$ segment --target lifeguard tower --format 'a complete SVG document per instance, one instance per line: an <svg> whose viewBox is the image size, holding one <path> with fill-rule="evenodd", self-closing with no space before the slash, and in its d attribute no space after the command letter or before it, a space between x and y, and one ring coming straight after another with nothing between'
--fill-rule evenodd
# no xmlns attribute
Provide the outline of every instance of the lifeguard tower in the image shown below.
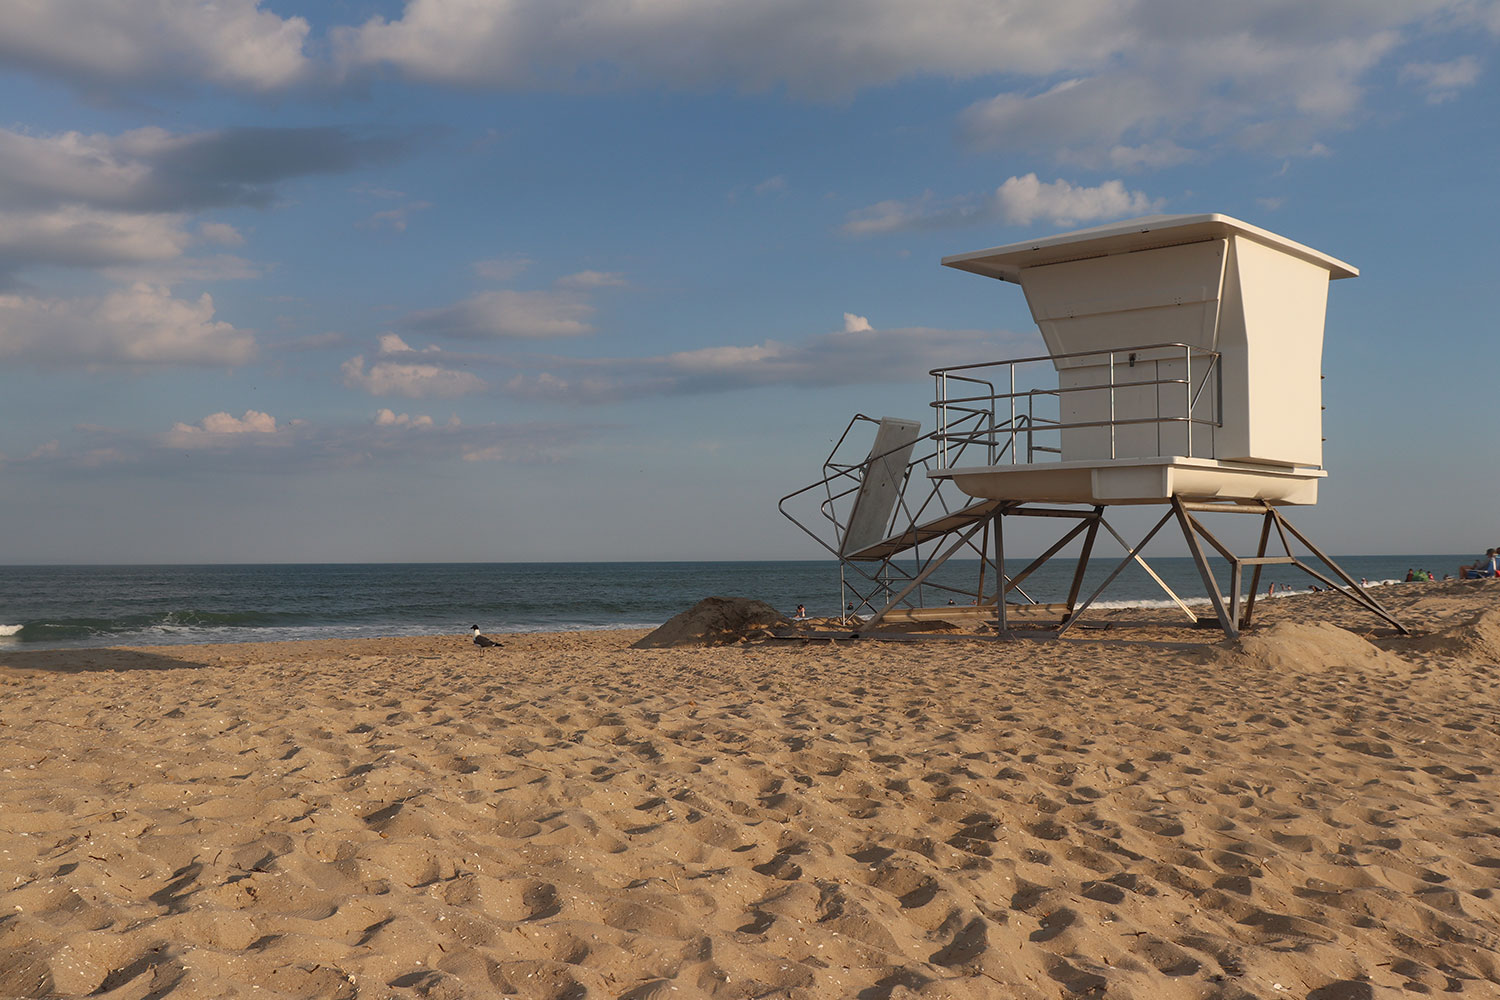
<svg viewBox="0 0 1500 1000"><path fill-rule="evenodd" d="M782 500L781 511L839 557L844 583L868 613L864 628L892 619L955 617L957 606L922 608L920 597L941 565L961 551L979 554L979 582L966 606L993 618L1004 635L1020 610L1060 615L1054 635L1066 632L1130 563L1141 565L1192 619L1198 616L1151 569L1140 553L1169 521L1177 521L1204 583L1218 624L1231 638L1251 622L1262 567L1279 563L1297 567L1405 632L1398 621L1286 519L1280 508L1315 503L1322 469L1321 361L1328 283L1358 274L1352 265L1223 214L1197 214L1146 218L943 258L944 265L1020 285L1049 353L1041 356L936 369L936 429L923 437L916 421L857 416L829 458L823 480ZM1075 520L1058 542L1014 576L1006 571L1004 520L1019 516ZM1061 604L1037 605L1020 588L1024 580L1081 534L1082 545L1068 598ZM1250 514L1263 519L1255 554L1238 556L1201 522L1210 513ZM1102 527L1125 549L1125 557L1094 593L1079 603L1084 573ZM1130 545L1104 516L1117 505L1159 505L1166 510L1139 542ZM838 459L855 426L878 422L874 445L863 460ZM1229 594L1222 592L1203 548L1205 542L1229 563ZM806 524L791 508L821 489L820 524ZM1324 571L1293 553L1293 539L1324 566ZM1266 554L1274 531L1284 555Z"/></svg>

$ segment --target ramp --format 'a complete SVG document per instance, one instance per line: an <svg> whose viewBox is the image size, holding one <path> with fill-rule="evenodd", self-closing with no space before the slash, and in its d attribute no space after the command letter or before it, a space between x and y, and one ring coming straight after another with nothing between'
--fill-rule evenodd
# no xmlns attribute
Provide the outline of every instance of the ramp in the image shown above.
<svg viewBox="0 0 1500 1000"><path fill-rule="evenodd" d="M852 508L838 554L843 558L848 558L848 553L871 547L885 539L890 522L900 497L912 452L920 434L920 422L911 420L882 417L879 425Z"/></svg>
<svg viewBox="0 0 1500 1000"><path fill-rule="evenodd" d="M845 551L843 558L853 561L878 561L888 559L915 546L962 529L993 515L1004 502L999 500L986 500L968 506L960 510L949 512L860 549Z"/></svg>
<svg viewBox="0 0 1500 1000"><path fill-rule="evenodd" d="M950 417L945 433L953 438L939 442L939 431L922 434L919 420L855 414L825 460L821 479L780 499L779 510L839 563L839 611L851 620L897 605L906 606L930 599L955 602L946 607L974 607L995 591L994 581L1000 578L997 561L987 550L988 524L1010 502L965 496L950 479L934 479L940 446L957 462L982 431L992 431L990 414L977 412L967 418ZM933 573L962 549L978 560L977 578L966 580L967 572L934 578ZM976 445L990 462L999 457L993 448Z"/></svg>

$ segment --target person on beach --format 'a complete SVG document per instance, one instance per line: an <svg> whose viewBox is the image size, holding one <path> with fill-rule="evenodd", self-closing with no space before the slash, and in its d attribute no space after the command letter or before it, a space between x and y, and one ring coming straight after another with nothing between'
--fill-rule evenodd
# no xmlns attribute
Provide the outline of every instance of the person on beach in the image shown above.
<svg viewBox="0 0 1500 1000"><path fill-rule="evenodd" d="M1485 555L1473 564L1459 567L1459 579L1477 579L1489 577L1495 577L1500 570L1500 556L1497 556L1497 549L1491 548L1486 551Z"/></svg>
<svg viewBox="0 0 1500 1000"><path fill-rule="evenodd" d="M808 618L805 605L799 603L797 607L794 620L802 621Z"/></svg>

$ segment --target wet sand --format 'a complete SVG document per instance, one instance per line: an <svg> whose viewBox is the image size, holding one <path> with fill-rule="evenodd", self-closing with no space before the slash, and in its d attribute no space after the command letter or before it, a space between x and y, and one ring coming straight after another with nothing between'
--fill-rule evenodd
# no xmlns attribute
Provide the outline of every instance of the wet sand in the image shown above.
<svg viewBox="0 0 1500 1000"><path fill-rule="evenodd" d="M631 649L641 632L501 636L503 649L477 650L465 636L0 654L0 997L850 997L1371 998L1416 994L1500 997L1500 583L1387 587L1378 594L1419 635L1400 639L1333 594L1268 602L1244 642L1127 611L1104 616L1110 627L1042 643L948 635L935 642L759 641L707 648Z"/></svg>

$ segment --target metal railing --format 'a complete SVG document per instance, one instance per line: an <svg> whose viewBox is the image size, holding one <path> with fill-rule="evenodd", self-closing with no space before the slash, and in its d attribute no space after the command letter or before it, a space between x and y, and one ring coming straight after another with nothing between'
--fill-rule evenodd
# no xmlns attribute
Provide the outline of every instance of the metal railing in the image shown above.
<svg viewBox="0 0 1500 1000"><path fill-rule="evenodd" d="M866 455L854 437L856 429L871 430L881 421L863 414L855 414L823 464L823 477L783 497L778 506L783 515L840 562L840 608L851 604L855 613L875 612L939 555L939 546L951 541L947 533L923 535L918 527L962 510L975 502L947 480L927 475L938 468L938 436L935 430L919 437L900 481L898 498L885 530L887 539L910 533L911 545L895 547L887 554L870 561L846 558L843 542L850 523L851 507L866 473L903 449ZM977 589L965 589L947 581L930 579L905 603L921 606L924 588L969 604L982 597L986 576L981 572ZM961 460L969 438L982 438L974 426L983 416L976 412L949 425L958 434L950 457ZM971 554L983 562L989 559L987 534L981 541L967 543ZM988 562L991 581L999 571ZM984 425L997 434L1001 428ZM1007 445L999 445L1001 458Z"/></svg>
<svg viewBox="0 0 1500 1000"><path fill-rule="evenodd" d="M1108 430L1108 459L1120 457L1120 428L1155 426L1156 454L1214 458L1215 430L1223 425L1222 367L1219 353L1180 343L1162 343L1099 351L1068 353L946 367L929 371L936 381L937 453L938 468L953 468L952 460L975 445L984 448L987 466L999 464L1008 456L1009 464L1031 464L1041 460L1066 460L1062 432L1099 428ZM1069 394L1107 394L1107 418L1063 420L1063 401ZM1098 371L1102 379L1074 385L1059 384L1058 370ZM1182 424L1184 443L1163 444L1163 429ZM1141 392L1151 388L1155 411L1141 416ZM1144 457L1136 434L1130 457ZM1129 406L1120 406L1120 395L1131 392ZM1195 443L1194 427L1201 429ZM1044 378L1049 384L1032 384Z"/></svg>

